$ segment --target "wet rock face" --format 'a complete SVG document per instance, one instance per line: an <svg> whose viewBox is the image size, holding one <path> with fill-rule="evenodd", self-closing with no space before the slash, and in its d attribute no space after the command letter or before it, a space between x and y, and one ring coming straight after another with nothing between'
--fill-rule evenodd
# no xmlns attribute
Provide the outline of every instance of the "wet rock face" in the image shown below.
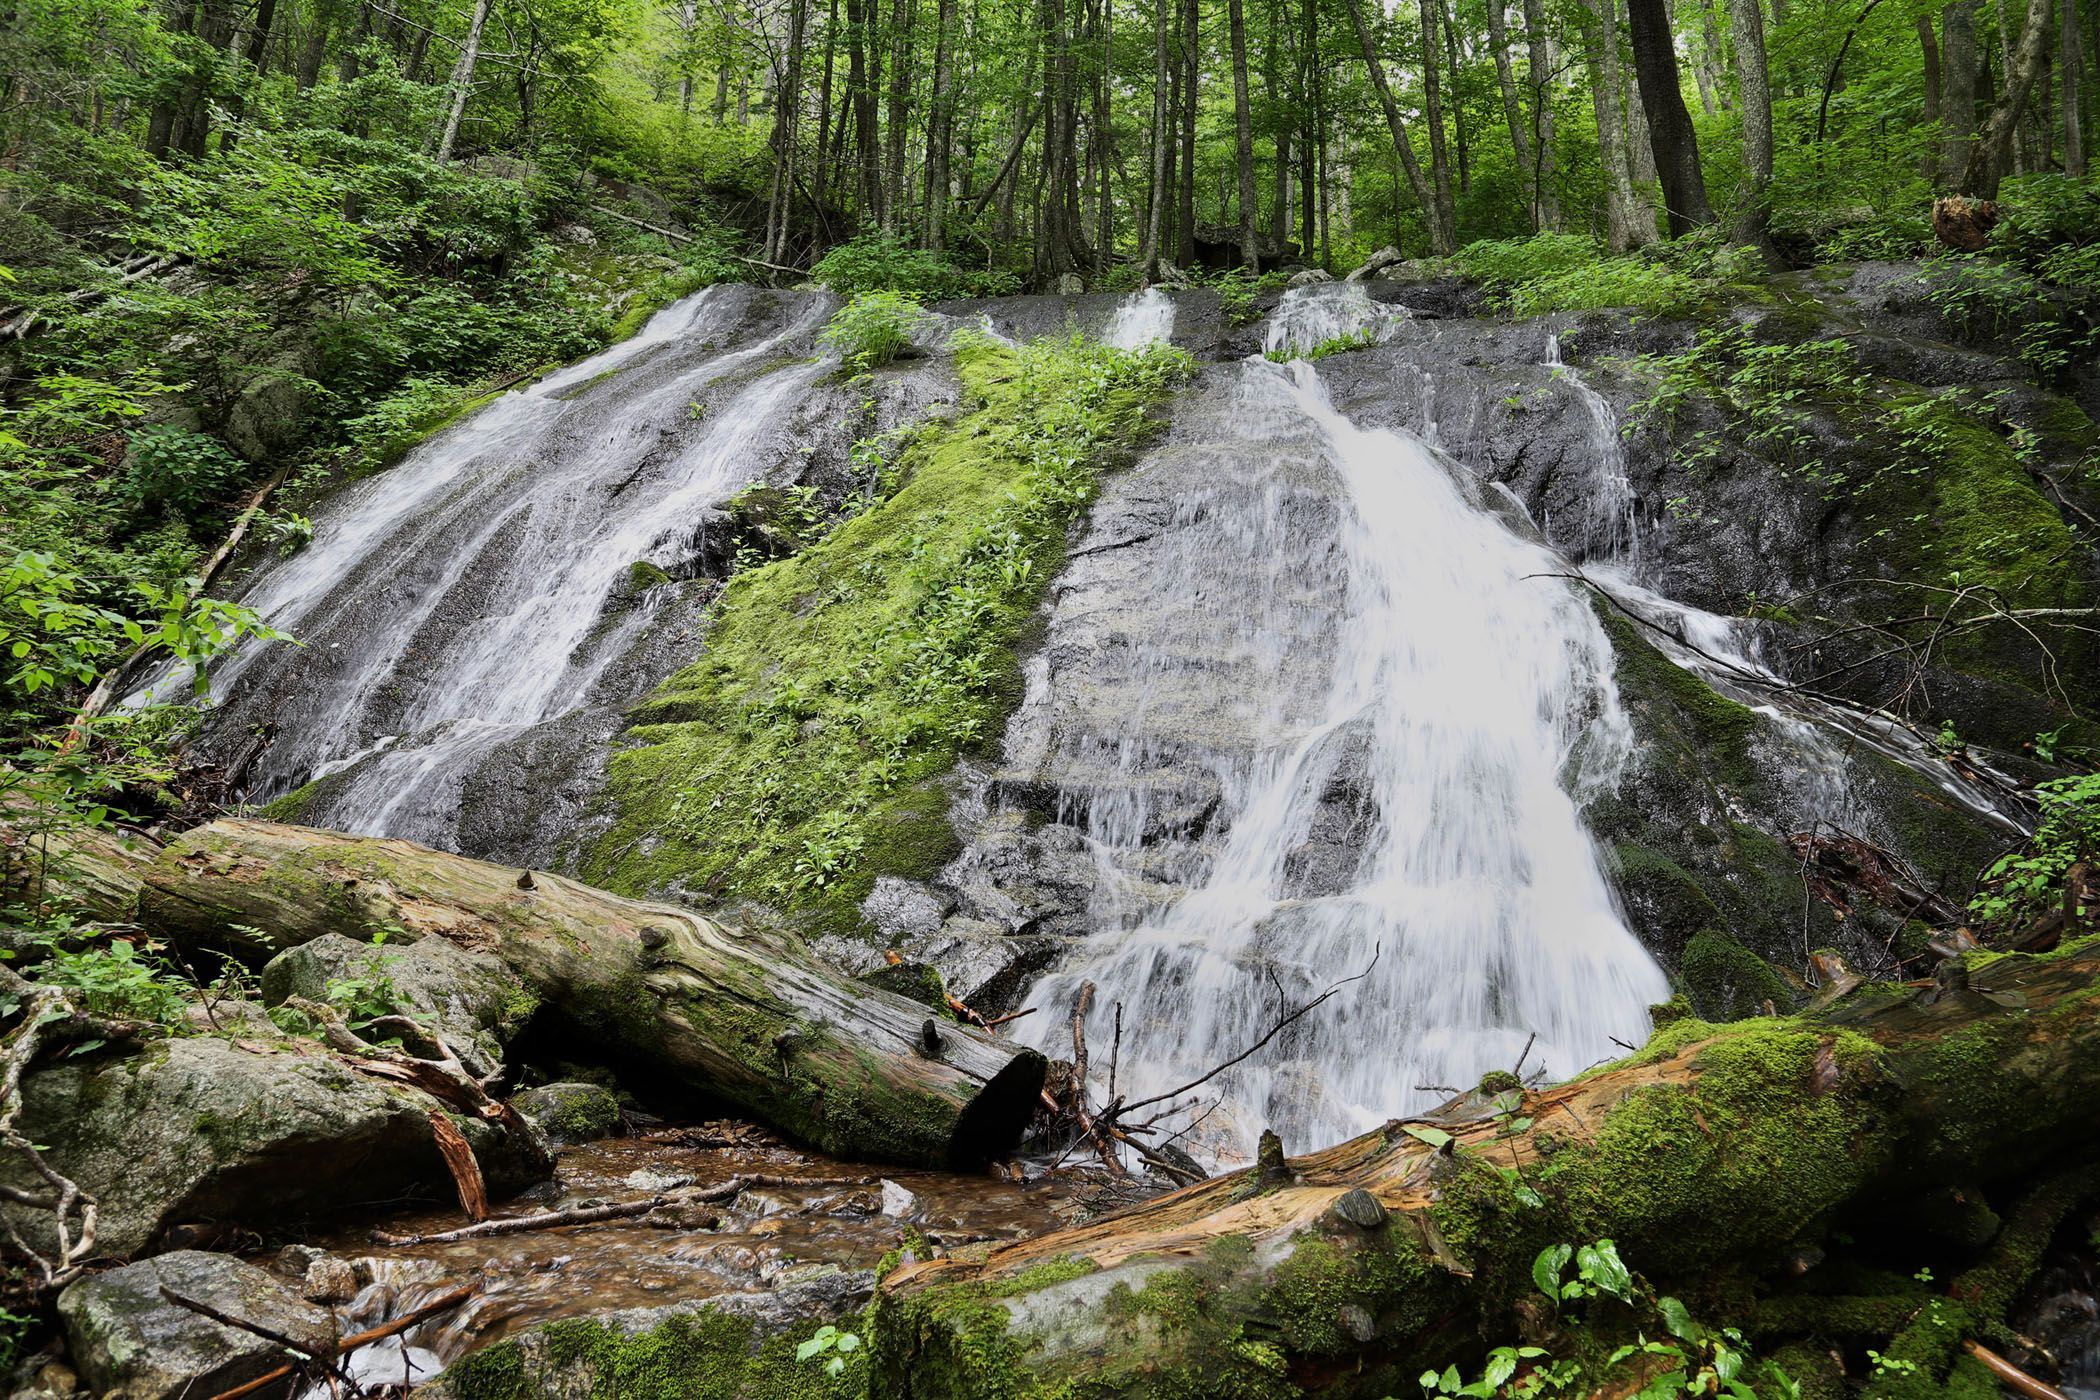
<svg viewBox="0 0 2100 1400"><path fill-rule="evenodd" d="M454 1187L432 1141L428 1115L437 1102L419 1091L357 1074L323 1053L248 1049L215 1037L175 1039L131 1057L70 1061L39 1070L25 1080L23 1126L59 1169L100 1200L102 1252L120 1257L148 1248L178 1224L261 1226L328 1214L350 1203L396 1195L446 1200ZM492 1196L499 1198L529 1183L531 1172L490 1125L469 1119L459 1125L475 1147ZM36 1213L8 1207L8 1220L36 1240L44 1227Z"/></svg>
<svg viewBox="0 0 2100 1400"><path fill-rule="evenodd" d="M293 1341L316 1356L332 1353L337 1333L329 1310L303 1300L266 1271L228 1256L194 1251L178 1251L77 1281L61 1295L58 1307L73 1363L87 1389L97 1394L120 1392L130 1400L173 1400L217 1394L261 1377L285 1363L284 1348L254 1333L218 1323L165 1297L163 1289Z"/></svg>

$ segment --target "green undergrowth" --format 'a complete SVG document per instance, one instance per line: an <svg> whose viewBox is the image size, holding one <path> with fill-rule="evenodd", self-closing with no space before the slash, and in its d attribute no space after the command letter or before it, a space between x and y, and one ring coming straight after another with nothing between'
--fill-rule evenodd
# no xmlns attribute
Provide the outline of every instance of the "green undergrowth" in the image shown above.
<svg viewBox="0 0 2100 1400"><path fill-rule="evenodd" d="M823 928L855 928L858 904L879 874L930 874L956 849L941 779L960 755L992 743L1023 690L1016 650L1032 627L1044 588L1063 560L1068 530L1094 497L1100 472L1126 455L1146 432L1148 408L1187 373L1187 357L1163 348L1125 352L1076 339L1010 347L979 337L962 337L955 358L970 409L954 423L929 427L907 446L891 474L895 490L797 554L734 576L720 600L704 656L668 681L632 714L631 746L614 756L607 790L615 822L586 854L586 877L620 891L731 893L767 901Z"/></svg>
<svg viewBox="0 0 2100 1400"><path fill-rule="evenodd" d="M1693 238L1627 255L1607 255L1596 242L1582 235L1543 233L1527 238L1479 241L1460 250L1449 259L1452 270L1487 287L1492 304L1517 319L1558 311L1625 309L1653 317L1694 317L1714 312L1731 298L1731 284L1754 274L1743 253L1710 237Z"/></svg>

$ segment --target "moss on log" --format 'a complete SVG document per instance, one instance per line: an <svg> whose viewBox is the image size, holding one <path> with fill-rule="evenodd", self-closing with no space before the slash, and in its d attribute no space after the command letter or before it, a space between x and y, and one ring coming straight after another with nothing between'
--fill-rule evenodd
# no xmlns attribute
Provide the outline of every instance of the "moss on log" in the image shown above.
<svg viewBox="0 0 2100 1400"><path fill-rule="evenodd" d="M1041 1054L942 1020L927 1041L928 1009L821 966L790 936L731 929L676 906L624 899L557 876L490 865L406 843L247 820L223 820L187 834L169 845L146 872L141 908L146 925L183 944L248 951L295 945L329 932L368 942L436 937L500 958L525 987L607 1048L637 1058L705 1095L734 1105L835 1156L971 1167L1011 1152L1033 1111L1046 1066Z"/></svg>
<svg viewBox="0 0 2100 1400"><path fill-rule="evenodd" d="M1736 1300L1800 1290L1802 1249L1955 1182L2011 1192L2051 1164L2089 1151L2100 1101L2100 938L2045 956L1975 956L1931 985L1869 985L1798 1017L1667 1025L1635 1056L1548 1090L1475 1091L1435 1111L1289 1162L1288 1178L1266 1186L1249 1171L1214 1179L1083 1226L999 1248L980 1258L917 1261L886 1277L871 1316L875 1395L1019 1398L1084 1395L1411 1395L1419 1373L1479 1354L1486 1341L1513 1341L1541 1309L1530 1267L1545 1246L1612 1238L1628 1264L1659 1287L1712 1297L1715 1279L1728 1278Z"/></svg>

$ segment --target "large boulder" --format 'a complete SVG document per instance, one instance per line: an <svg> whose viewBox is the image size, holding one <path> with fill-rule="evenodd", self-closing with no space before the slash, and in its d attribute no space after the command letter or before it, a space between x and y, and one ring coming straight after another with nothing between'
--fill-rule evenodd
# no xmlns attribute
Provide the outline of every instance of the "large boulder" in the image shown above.
<svg viewBox="0 0 2100 1400"><path fill-rule="evenodd" d="M469 951L440 938L376 945L329 933L277 955L262 971L264 1001L274 1006L295 995L333 1004L351 997L367 1008L407 1015L437 1033L479 1073L488 1074L502 1063L504 1048L537 1009L540 1001L491 954Z"/></svg>
<svg viewBox="0 0 2100 1400"><path fill-rule="evenodd" d="M287 1359L284 1349L254 1333L225 1325L167 1298L170 1292L289 1339L314 1355L332 1355L337 1333L330 1311L301 1299L268 1272L229 1256L195 1251L177 1251L75 1282L59 1297L58 1309L74 1365L86 1388L96 1394L122 1393L129 1400L211 1396L241 1386L281 1366Z"/></svg>
<svg viewBox="0 0 2100 1400"><path fill-rule="evenodd" d="M50 1162L100 1201L100 1252L121 1257L145 1250L177 1224L234 1222L255 1226L325 1215L349 1201L452 1198L454 1186L433 1141L429 1114L439 1103L419 1090L359 1074L313 1042L176 1038L129 1057L67 1061L39 1070L24 1080L22 1130L46 1148ZM457 1121L475 1150L492 1196L518 1190L537 1176L527 1154L494 1126L469 1118ZM11 1205L0 1208L7 1222L36 1242L49 1236L43 1215ZM0 1182L27 1187L31 1178L22 1162L0 1162Z"/></svg>
<svg viewBox="0 0 2100 1400"><path fill-rule="evenodd" d="M510 1099L510 1105L534 1125L556 1146L590 1142L620 1134L624 1117L619 1102L613 1092L597 1084L578 1082L558 1082L521 1091Z"/></svg>

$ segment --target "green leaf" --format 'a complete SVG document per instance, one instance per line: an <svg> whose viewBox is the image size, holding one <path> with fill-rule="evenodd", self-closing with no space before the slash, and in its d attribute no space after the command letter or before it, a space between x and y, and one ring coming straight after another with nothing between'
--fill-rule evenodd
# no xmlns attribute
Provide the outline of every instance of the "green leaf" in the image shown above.
<svg viewBox="0 0 2100 1400"><path fill-rule="evenodd" d="M1563 1243L1547 1247L1536 1256L1532 1268L1532 1278L1537 1288L1548 1297L1557 1300L1560 1296L1560 1276L1573 1253L1572 1247Z"/></svg>
<svg viewBox="0 0 2100 1400"><path fill-rule="evenodd" d="M1450 1132L1431 1126L1406 1125L1403 1130L1409 1135L1439 1151L1447 1150L1454 1140Z"/></svg>
<svg viewBox="0 0 2100 1400"><path fill-rule="evenodd" d="M1657 1300L1657 1309L1671 1334L1686 1342L1695 1342L1699 1340L1701 1330L1692 1318L1684 1304L1676 1298L1665 1296Z"/></svg>

